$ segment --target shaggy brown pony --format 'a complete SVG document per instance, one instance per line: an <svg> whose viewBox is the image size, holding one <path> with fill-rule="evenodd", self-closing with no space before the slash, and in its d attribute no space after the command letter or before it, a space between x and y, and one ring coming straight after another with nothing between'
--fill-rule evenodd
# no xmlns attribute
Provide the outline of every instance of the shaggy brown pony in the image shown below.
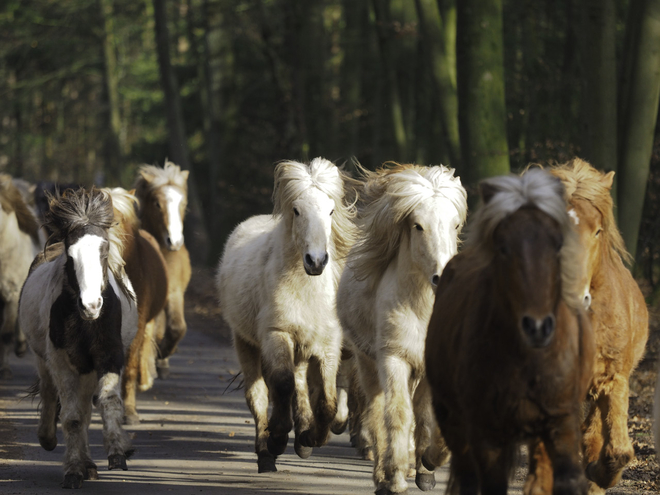
<svg viewBox="0 0 660 495"><path fill-rule="evenodd" d="M146 390L152 387L155 370L155 338L154 334L155 318L163 309L166 301L168 282L166 267L157 242L149 233L139 228L140 223L137 217L137 198L131 193L120 188L104 189L111 197L114 210L114 218L115 224L110 231L111 241L116 237L120 237L124 246L123 253L126 273L133 286L137 298L138 308L138 318L137 333L129 348L122 379L122 396L124 400L125 416L125 424L139 424L139 418L136 408L136 389Z"/></svg>
<svg viewBox="0 0 660 495"><path fill-rule="evenodd" d="M154 236L166 263L169 285L166 305L164 311L158 316L155 330L159 355L157 363L159 377L164 378L169 375L169 358L176 350L177 345L186 334L187 328L184 313L184 295L191 277L191 267L189 254L184 242L183 231L183 222L187 205L187 181L189 172L166 160L163 168L145 164L140 168L135 182L136 194L140 202L140 210L139 215L142 222L142 228Z"/></svg>
<svg viewBox="0 0 660 495"><path fill-rule="evenodd" d="M594 332L597 349L593 383L589 391L588 413L583 425L583 455L587 478L596 485L591 486L591 493L601 492L617 483L625 466L635 457L628 430L629 377L643 355L648 335L648 312L642 293L623 261L631 260L615 222L610 192L615 172L603 174L581 159L575 159L567 163L550 168L550 172L562 180L566 190L569 213L579 233L580 240L587 253L587 271L580 295L585 305L589 307L589 315Z"/></svg>
<svg viewBox="0 0 660 495"><path fill-rule="evenodd" d="M521 176L506 176L489 179L481 183L482 205L469 228L467 248L449 262L441 275L426 341L426 369L433 396L433 405L441 430L452 453L449 491L464 494L505 494L519 443L526 440L543 440L554 467L554 493L587 493L587 484L579 459L581 406L591 379L594 349L591 327L577 296L582 264L580 247L568 216L560 182L542 170L531 170Z"/></svg>

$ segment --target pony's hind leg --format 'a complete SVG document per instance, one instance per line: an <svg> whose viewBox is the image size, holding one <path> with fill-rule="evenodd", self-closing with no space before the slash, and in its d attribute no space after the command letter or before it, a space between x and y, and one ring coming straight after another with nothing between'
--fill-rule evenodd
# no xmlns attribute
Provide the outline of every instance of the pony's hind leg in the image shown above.
<svg viewBox="0 0 660 495"><path fill-rule="evenodd" d="M286 332L270 328L266 333L262 341L261 355L264 365L268 387L273 404L271 415L268 422L269 435L268 440L268 451L276 457L285 451L288 440L288 434L293 427L291 406L295 388L294 365L294 345L291 335Z"/></svg>
<svg viewBox="0 0 660 495"><path fill-rule="evenodd" d="M56 434L58 409L58 393L45 361L41 358L37 356L37 366L39 377L39 392L41 399L41 409L38 430L38 436L40 444L45 450L52 451L57 445L57 438Z"/></svg>
<svg viewBox="0 0 660 495"><path fill-rule="evenodd" d="M122 425L124 414L124 409L120 391L120 377L118 373L107 372L100 377L98 385L98 394L97 406L100 410L103 424L103 432L104 446L108 456L108 470L119 469L128 470L126 461L133 453L130 440Z"/></svg>
<svg viewBox="0 0 660 495"><path fill-rule="evenodd" d="M615 485L619 480L625 467L634 458L634 450L628 434L628 405L629 387L627 377L621 374L615 374L610 385L608 393L602 393L597 400L597 405L600 410L603 430L603 443L598 460L587 465L586 473L588 478L602 488L609 488Z"/></svg>
<svg viewBox="0 0 660 495"><path fill-rule="evenodd" d="M553 485L553 474L552 463L548 455L544 444L540 439L536 439L528 443L528 458L529 470L523 490L523 495L545 495L551 493Z"/></svg>
<svg viewBox="0 0 660 495"><path fill-rule="evenodd" d="M414 438L415 442L415 460L416 474L415 481L420 490L427 491L435 487L434 470L445 462L449 454L448 450L433 415L430 390L427 380L422 378L413 397L413 407L415 422Z"/></svg>
<svg viewBox="0 0 660 495"><path fill-rule="evenodd" d="M234 344L243 375L246 401L255 421L256 434L255 439L255 452L258 457L258 473L276 472L275 457L267 449L268 432L268 420L267 416L268 408L268 391L263 377L259 350L247 342L238 335L234 334Z"/></svg>
<svg viewBox="0 0 660 495"><path fill-rule="evenodd" d="M154 338L155 324L155 319L151 319L145 326L145 334L140 351L139 362L139 382L138 387L140 391L148 391L153 385L154 379L156 375L156 355L157 349Z"/></svg>
<svg viewBox="0 0 660 495"><path fill-rule="evenodd" d="M159 343L159 354L161 359L169 358L176 350L178 344L183 338L187 331L187 326L184 315L184 294L180 291L175 291L168 294L165 310L166 319L165 330L162 340Z"/></svg>
<svg viewBox="0 0 660 495"><path fill-rule="evenodd" d="M353 361L352 356L346 356L343 351L336 380L337 398L337 413L331 425L332 434L339 435L344 432L348 424L349 414L348 396L351 377L353 373Z"/></svg>
<svg viewBox="0 0 660 495"><path fill-rule="evenodd" d="M10 379L12 375L9 364L9 357L13 348L15 340L15 333L17 314L17 305L10 301L6 301L0 297L0 315L2 319L0 330L0 379Z"/></svg>
<svg viewBox="0 0 660 495"><path fill-rule="evenodd" d="M138 330L128 350L126 362L122 375L121 391L124 404L124 410L125 414L124 421L126 425L135 425L141 423L137 412L136 405L137 384L140 365L140 357L142 349L144 345L146 329L146 324L141 316L138 322Z"/></svg>
<svg viewBox="0 0 660 495"><path fill-rule="evenodd" d="M323 358L314 356L310 359L308 376L313 388L311 399L314 422L305 445L319 447L325 445L330 437L330 427L337 413L337 394L336 381L338 366L338 352L328 351Z"/></svg>

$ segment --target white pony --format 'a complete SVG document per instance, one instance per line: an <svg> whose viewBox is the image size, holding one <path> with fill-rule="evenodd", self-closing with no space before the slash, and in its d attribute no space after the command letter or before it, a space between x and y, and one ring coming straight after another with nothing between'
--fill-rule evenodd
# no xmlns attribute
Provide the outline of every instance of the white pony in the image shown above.
<svg viewBox="0 0 660 495"><path fill-rule="evenodd" d="M50 210L46 215L46 225L52 232L46 251L35 258L21 293L19 305L19 322L36 356L39 376L38 389L42 402L38 431L39 442L45 450L53 450L57 444L58 401L61 405L60 417L66 445L63 488L80 488L84 479L97 479L97 467L91 459L88 441L88 430L91 419L92 400L95 395L102 416L104 445L108 453L109 469L127 469L126 460L132 452L130 440L122 427L124 411L120 390L120 379L125 353L137 330L137 308L132 287L124 271L121 240L110 232L113 221L113 208L109 194L95 189L88 193L82 189L50 200Z"/></svg>
<svg viewBox="0 0 660 495"><path fill-rule="evenodd" d="M457 251L459 233L467 216L466 192L452 169L443 166L429 167L395 164L390 168L383 168L375 172L364 171L365 182L358 224L361 228L360 237L351 251L338 290L337 305L341 324L354 353L365 404L362 420L373 442L375 464L373 476L377 494L406 492L411 427L415 425L416 484L423 490L430 490L435 484L434 474L422 465L422 456L429 445L441 443L431 408L429 391L425 379L424 348L427 329L434 302L434 289L445 265ZM440 452L446 451L442 443L438 448Z"/></svg>
<svg viewBox="0 0 660 495"><path fill-rule="evenodd" d="M280 162L274 170L273 215L254 216L240 224L229 237L218 267L216 282L223 316L232 329L235 346L244 377L247 403L255 419L256 431L255 445L259 472L276 471L275 458L285 450L292 425L292 406L295 426L295 451L302 458L309 457L314 446L321 446L327 441L330 425L337 411L336 378L343 334L336 314L335 297L344 259L352 243L354 209L344 201L344 175L334 164L322 158L315 158L308 165L292 161ZM269 394L273 402L271 417L267 418Z"/></svg>
<svg viewBox="0 0 660 495"><path fill-rule="evenodd" d="M12 350L20 357L27 351L24 335L17 323L18 305L21 288L27 276L31 262L40 249L39 226L35 215L17 185L22 183L5 174L0 174L0 379L6 379L12 376L9 366L9 356Z"/></svg>

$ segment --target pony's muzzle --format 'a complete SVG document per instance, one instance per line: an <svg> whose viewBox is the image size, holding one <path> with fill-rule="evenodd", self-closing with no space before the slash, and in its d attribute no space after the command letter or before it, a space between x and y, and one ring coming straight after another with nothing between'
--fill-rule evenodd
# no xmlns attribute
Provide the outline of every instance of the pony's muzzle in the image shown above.
<svg viewBox="0 0 660 495"><path fill-rule="evenodd" d="M552 339L555 328L555 319L553 315L549 315L541 319L535 319L526 315L522 318L521 325L523 332L529 343L533 347L544 347L548 345Z"/></svg>
<svg viewBox="0 0 660 495"><path fill-rule="evenodd" d="M98 297L97 299L90 302L84 303L82 298L78 298L78 306L81 317L86 320L94 320L98 318L103 304L103 300L102 297Z"/></svg>
<svg viewBox="0 0 660 495"><path fill-rule="evenodd" d="M181 238L176 241L172 241L171 237L170 236L166 236L165 243L168 250L173 251L177 251L183 246L184 240L185 239Z"/></svg>
<svg viewBox="0 0 660 495"><path fill-rule="evenodd" d="M308 253L304 256L303 261L304 267L307 274L313 276L322 274L324 269L328 263L329 259L329 255L326 251L323 255L315 255Z"/></svg>

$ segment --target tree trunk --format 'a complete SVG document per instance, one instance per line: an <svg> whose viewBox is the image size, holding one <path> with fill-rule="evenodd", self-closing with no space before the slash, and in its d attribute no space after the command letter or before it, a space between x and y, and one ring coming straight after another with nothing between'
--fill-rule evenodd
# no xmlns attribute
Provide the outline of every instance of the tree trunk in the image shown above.
<svg viewBox="0 0 660 495"><path fill-rule="evenodd" d="M455 52L448 51L454 49L454 44L451 40L453 34L455 38L455 26L450 25L456 22L455 5L448 9L446 17L442 17L436 0L415 0L423 39L423 50L426 61L431 71L440 112L438 117L441 122L444 144L449 160L448 165L458 169L460 165L460 143L458 121L458 103L455 73Z"/></svg>
<svg viewBox="0 0 660 495"><path fill-rule="evenodd" d="M582 156L602 171L617 170L617 118L616 97L617 93L615 44L616 36L616 17L614 0L586 0L581 3L581 23L583 27L581 40L582 66L584 70L583 82L582 113L583 117ZM616 199L615 185L613 185L612 194Z"/></svg>
<svg viewBox="0 0 660 495"><path fill-rule="evenodd" d="M106 149L107 171L111 182L116 184L120 183L121 177L123 149L126 145L120 141L121 131L121 119L118 86L118 70L115 49L113 0L101 0L101 10L104 21L104 38L103 42L105 67L105 76L108 98L110 131L105 144Z"/></svg>
<svg viewBox="0 0 660 495"><path fill-rule="evenodd" d="M504 84L502 18L502 0L460 0L457 6L457 79L459 106L459 126L465 183L474 186L480 179L496 175L508 173L510 168L506 132L506 117Z"/></svg>
<svg viewBox="0 0 660 495"><path fill-rule="evenodd" d="M618 189L619 225L628 250L635 257L637 253L637 244L647 183L660 95L660 0L633 0L627 30L637 35L629 35L630 44L624 58L630 60L629 79L622 87L626 92L621 97L622 106L619 113L621 117L621 140Z"/></svg>
<svg viewBox="0 0 660 495"><path fill-rule="evenodd" d="M194 260L204 263L207 259L209 248L209 240L196 182L196 177L189 158L183 116L177 82L171 64L169 44L169 30L167 25L166 0L154 0L154 14L157 54L161 83L164 92L168 131L169 159L190 172L188 184L189 192L189 204L190 212L189 219L186 223L186 229L191 235L185 235L189 240L186 244Z"/></svg>
<svg viewBox="0 0 660 495"><path fill-rule="evenodd" d="M389 11L389 0L373 0L373 5L375 16L383 70L384 86L384 91L390 115L390 120L392 127L392 136L395 142L396 160L405 160L407 156L407 138L400 95L394 65L393 67L394 55L392 45L392 24Z"/></svg>

